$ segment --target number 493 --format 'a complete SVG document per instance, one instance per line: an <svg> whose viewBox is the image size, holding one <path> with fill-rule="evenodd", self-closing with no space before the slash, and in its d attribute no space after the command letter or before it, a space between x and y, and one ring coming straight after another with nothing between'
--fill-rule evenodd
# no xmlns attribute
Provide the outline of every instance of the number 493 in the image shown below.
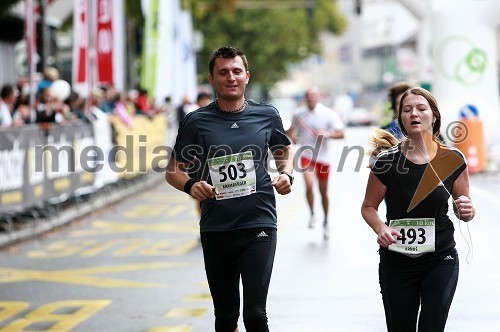
<svg viewBox="0 0 500 332"><path fill-rule="evenodd" d="M401 233L401 237L398 237L397 240L402 242L400 243L405 244L412 244L416 242L417 240L417 244L424 244L426 241L425 233L425 229L423 228L411 228L407 229L403 228L398 231Z"/></svg>

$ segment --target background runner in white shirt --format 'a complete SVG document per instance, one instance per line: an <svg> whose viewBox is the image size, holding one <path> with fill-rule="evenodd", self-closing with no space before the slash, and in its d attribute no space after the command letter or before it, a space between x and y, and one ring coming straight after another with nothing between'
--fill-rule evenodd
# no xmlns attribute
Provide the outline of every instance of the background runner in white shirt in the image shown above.
<svg viewBox="0 0 500 332"><path fill-rule="evenodd" d="M329 238L328 216L329 210L328 181L330 170L329 139L339 139L344 137L344 126L338 114L333 110L319 102L320 92L317 87L312 87L307 90L305 94L305 105L297 109L292 119L292 124L288 132L293 142L301 145L301 148L297 151L297 155L300 159L301 172L303 172L306 185L306 195L311 214L309 223L309 227L313 228L315 223L314 206L314 193L313 186L316 178L318 183L324 215L323 227L325 240Z"/></svg>

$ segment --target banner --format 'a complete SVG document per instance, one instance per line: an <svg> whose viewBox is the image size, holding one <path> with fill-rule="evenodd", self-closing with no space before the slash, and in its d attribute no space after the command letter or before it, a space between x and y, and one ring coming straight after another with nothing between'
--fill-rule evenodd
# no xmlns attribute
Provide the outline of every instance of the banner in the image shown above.
<svg viewBox="0 0 500 332"><path fill-rule="evenodd" d="M25 30L26 52L28 68L28 72L30 91L30 98L29 103L30 107L34 108L35 100L35 95L33 87L35 86L35 80L36 66L35 57L37 52L36 45L36 18L34 4L34 0L25 0Z"/></svg>
<svg viewBox="0 0 500 332"><path fill-rule="evenodd" d="M113 38L113 84L118 91L125 91L127 87L125 83L125 73L131 69L127 69L125 64L126 60L126 34L127 28L125 22L125 15L124 0L113 0L112 10L113 14L112 24Z"/></svg>
<svg viewBox="0 0 500 332"><path fill-rule="evenodd" d="M459 5L455 6L455 2L448 0L441 3L436 2L432 17L433 27L433 45L434 77L432 92L438 101L442 117L441 129L444 136L453 143L458 143L463 138L475 136L467 131L472 129L459 124L461 110L471 106L477 109L477 120L482 122L484 129L484 138L488 148L492 149L494 144L500 141L498 126L500 122L500 98L498 92L499 83L498 70L497 27L500 22L500 18L498 14L500 7L500 1L461 1Z"/></svg>
<svg viewBox="0 0 500 332"><path fill-rule="evenodd" d="M23 188L25 184L24 176L26 161L26 155L28 143L28 136L25 131L21 131L16 128L0 130L0 213L13 212L22 210L24 203Z"/></svg>
<svg viewBox="0 0 500 332"><path fill-rule="evenodd" d="M74 5L73 28L74 33L73 54L72 83L73 90L82 96L85 97L89 96L90 92L89 85L88 69L89 63L89 15L88 4L87 0L74 0Z"/></svg>
<svg viewBox="0 0 500 332"><path fill-rule="evenodd" d="M159 0L149 0L148 7L148 11L145 16L145 29L143 43L142 68L141 77L141 88L148 90L149 94L154 96L156 85L157 63L158 53L157 55L158 37L158 16Z"/></svg>
<svg viewBox="0 0 500 332"><path fill-rule="evenodd" d="M92 124L78 121L64 125L52 124L46 133L36 124L13 128L0 128L0 218L9 214L19 213L34 208L44 208L48 204L62 202L71 197L94 192L107 184L116 182L121 178L131 178L139 174L154 171L164 172L171 150L165 145L166 135L166 120L163 114L152 117L136 116L131 127L125 125L119 117L106 115L102 111ZM116 132L116 146L112 141L112 125Z"/></svg>
<svg viewBox="0 0 500 332"><path fill-rule="evenodd" d="M97 63L98 71L97 69L98 76L97 81L99 85L114 85L113 66L113 43L114 45L113 36L113 19L112 21L113 4L113 0L98 0L97 9L97 30L96 41Z"/></svg>
<svg viewBox="0 0 500 332"><path fill-rule="evenodd" d="M58 202L66 200L74 190L73 186L72 175L75 171L75 152L72 145L74 137L74 131L73 126L51 125L47 135L47 140L43 152L43 159L45 168L46 180L46 185L45 190L47 198L52 202Z"/></svg>
<svg viewBox="0 0 500 332"><path fill-rule="evenodd" d="M179 67L182 71L182 75L183 79L183 88L182 95L188 96L192 102L196 102L198 88L197 79L196 54L195 47L193 26L191 14L192 13L182 10L178 20L179 21L178 46L179 54L178 52Z"/></svg>
<svg viewBox="0 0 500 332"><path fill-rule="evenodd" d="M25 125L20 128L23 136L28 138L23 140L27 151L23 177L24 181L23 188L23 209L29 208L42 205L46 196L45 189L45 169L43 162L41 150L36 148L38 145L45 141L45 135L36 123L31 125Z"/></svg>
<svg viewBox="0 0 500 332"><path fill-rule="evenodd" d="M166 166L166 162L170 153L169 148L165 145L167 129L165 115L159 114L151 118L144 116L137 116L133 118L133 122L131 126L126 126L120 118L116 116L110 116L109 119L114 128L116 144L111 150L111 156L115 158L111 163L111 167L119 178L131 178L146 173L151 170L164 170Z"/></svg>
<svg viewBox="0 0 500 332"><path fill-rule="evenodd" d="M77 196L84 193L93 192L96 173L93 173L95 156L93 151L95 146L93 125L83 122L78 122L71 125L74 135L73 134L72 146L74 151L75 163L74 173L72 175L72 183L73 193Z"/></svg>
<svg viewBox="0 0 500 332"><path fill-rule="evenodd" d="M94 114L98 114L97 119L92 122L95 142L98 142L99 150L98 161L95 166L96 166L94 185L96 189L100 188L110 183L116 182L118 179L118 173L113 171L111 167L111 162L115 159L111 155L111 150L113 147L113 138L112 127L108 115L101 111L102 112L94 112Z"/></svg>

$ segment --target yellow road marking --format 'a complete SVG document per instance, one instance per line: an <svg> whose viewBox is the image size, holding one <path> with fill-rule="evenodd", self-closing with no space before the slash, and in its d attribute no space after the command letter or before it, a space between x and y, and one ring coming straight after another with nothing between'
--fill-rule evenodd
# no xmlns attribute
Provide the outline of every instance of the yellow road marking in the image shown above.
<svg viewBox="0 0 500 332"><path fill-rule="evenodd" d="M194 317L199 317L203 316L208 312L208 308L174 308L170 310L165 314L165 317L170 318L175 318Z"/></svg>
<svg viewBox="0 0 500 332"><path fill-rule="evenodd" d="M111 249L116 249L112 252L112 256L122 257L135 252L143 255L152 256L180 256L196 248L200 245L198 240L191 239L187 240L178 239L157 241L152 243L147 239L136 239L124 238L122 239L113 239L107 240L87 239L67 240L54 242L49 244L42 250L34 250L27 253L28 257L41 259L67 257L71 256L90 257L94 257Z"/></svg>
<svg viewBox="0 0 500 332"><path fill-rule="evenodd" d="M191 204L160 205L158 204L143 204L134 206L128 211L123 214L127 218L140 218L140 219L156 217L173 217L181 215L183 213L189 213L193 212L193 208Z"/></svg>
<svg viewBox="0 0 500 332"><path fill-rule="evenodd" d="M198 240L189 240L184 242L180 245L176 246L172 248L172 243L168 240L164 240L166 241L161 241L154 245L141 251L144 255L153 256L163 256L167 255L178 256L182 255L196 248L200 245Z"/></svg>
<svg viewBox="0 0 500 332"><path fill-rule="evenodd" d="M97 220L91 223L93 228L95 229L73 231L70 235L75 237L80 236L113 234L118 233L134 233L142 231L148 232L177 233L199 233L199 226L194 222L177 222L169 223L141 224L118 222L114 222L101 220Z"/></svg>
<svg viewBox="0 0 500 332"><path fill-rule="evenodd" d="M199 294L191 294L185 297L184 300L184 301L188 302L203 301L211 301L212 299L210 294L208 293L201 293Z"/></svg>
<svg viewBox="0 0 500 332"><path fill-rule="evenodd" d="M172 326L154 327L149 329L148 332L190 332L192 331L192 327L187 325L179 325L177 326Z"/></svg>
<svg viewBox="0 0 500 332"><path fill-rule="evenodd" d="M122 288L126 287L139 288L168 287L164 284L150 283L146 283L124 280L99 277L93 276L93 274L98 274L157 269L179 267L183 267L189 265L186 263L156 263L133 264L76 269L48 271L31 270L8 268L0 268L0 283L7 283L31 281L57 282L67 284L73 284L98 287L111 288Z"/></svg>
<svg viewBox="0 0 500 332"><path fill-rule="evenodd" d="M0 322L2 322L6 320L10 317L15 315L23 311L29 307L29 304L25 302L10 301L8 302L0 302Z"/></svg>
<svg viewBox="0 0 500 332"><path fill-rule="evenodd" d="M0 329L0 331L11 332L18 332L30 330L37 330L37 323L45 325L50 324L50 328L44 328L43 331L56 332L65 332L70 330L85 320L94 315L112 302L108 300L73 300L71 301L60 301L47 304L27 314L23 317L13 321L7 325ZM23 309L29 306L29 303L17 302L0 302L0 309L5 309L10 310L17 309L23 305ZM61 313L66 311L71 313Z"/></svg>

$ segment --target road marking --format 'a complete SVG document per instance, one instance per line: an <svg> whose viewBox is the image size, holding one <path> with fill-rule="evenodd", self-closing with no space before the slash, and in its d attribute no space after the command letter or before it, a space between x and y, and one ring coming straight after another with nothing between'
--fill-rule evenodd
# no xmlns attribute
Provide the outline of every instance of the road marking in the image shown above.
<svg viewBox="0 0 500 332"><path fill-rule="evenodd" d="M6 302L0 302L0 322L6 321L8 318L20 313L26 309L29 308L29 303L23 302L10 301Z"/></svg>
<svg viewBox="0 0 500 332"><path fill-rule="evenodd" d="M194 317L199 317L203 316L208 312L208 308L174 308L170 310L165 314L165 317L170 318L175 318Z"/></svg>
<svg viewBox="0 0 500 332"><path fill-rule="evenodd" d="M146 332L190 332L192 331L192 327L188 325L179 325L177 326L171 326L155 327L151 328Z"/></svg>
<svg viewBox="0 0 500 332"><path fill-rule="evenodd" d="M111 303L109 300L72 300L66 301L53 302L42 306L27 314L24 317L17 319L0 329L0 331L4 332L36 330L64 332L69 331L85 320L91 317ZM30 305L24 302L7 302L0 302L0 310L2 321L21 313ZM11 316L5 317L6 313Z"/></svg>
<svg viewBox="0 0 500 332"><path fill-rule="evenodd" d="M199 241L194 239L177 239L156 241L154 242L147 239L140 239L123 238L121 239L100 240L96 239L79 239L59 241L50 243L44 248L40 250L33 250L27 253L27 256L31 258L42 259L57 258L74 256L85 257L95 257L113 249L115 250L110 254L115 257L122 257L136 253L145 256L181 256L200 246Z"/></svg>
<svg viewBox="0 0 500 332"><path fill-rule="evenodd" d="M181 244L170 249L172 246L171 241L167 240L162 241L157 243L157 244L145 249L141 253L148 256L179 256L183 255L200 246L199 240L192 240L186 241Z"/></svg>
<svg viewBox="0 0 500 332"><path fill-rule="evenodd" d="M146 232L179 233L199 233L199 226L194 222L181 222L163 223L147 224L141 223L141 224L118 222L114 222L102 220L96 220L92 224L93 229L72 231L69 236L76 236L103 235L121 233L134 233L142 231Z"/></svg>
<svg viewBox="0 0 500 332"><path fill-rule="evenodd" d="M183 300L183 301L188 302L207 301L212 301L211 295L208 293L202 293L198 294L191 294L186 296Z"/></svg>
<svg viewBox="0 0 500 332"><path fill-rule="evenodd" d="M134 206L129 210L124 213L124 217L129 218L136 218L140 219L160 217L174 217L179 216L185 214L193 214L193 209L191 204L170 204L166 205L157 203L158 204L143 204Z"/></svg>
<svg viewBox="0 0 500 332"><path fill-rule="evenodd" d="M93 276L93 274L100 274L133 271L137 271L169 268L189 266L187 263L151 263L122 265L63 270L48 271L5 268L0 267L0 284L33 281L53 282L67 284L72 284L108 288L145 288L168 287L164 284L136 282L132 281L99 277Z"/></svg>

